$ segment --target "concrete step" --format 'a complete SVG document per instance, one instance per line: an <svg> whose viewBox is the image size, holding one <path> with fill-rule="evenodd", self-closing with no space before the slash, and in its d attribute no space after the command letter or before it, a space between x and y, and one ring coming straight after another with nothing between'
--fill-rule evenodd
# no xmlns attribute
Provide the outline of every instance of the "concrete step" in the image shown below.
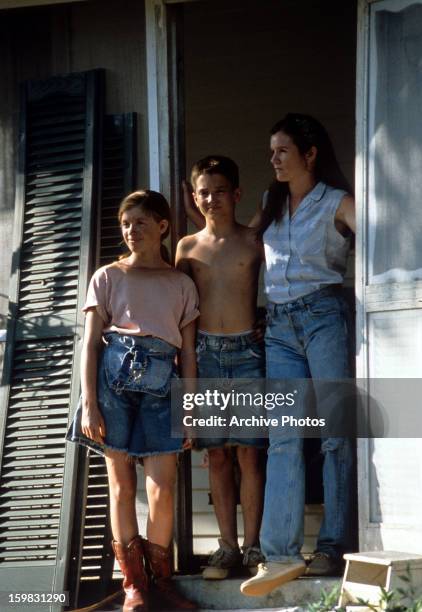
<svg viewBox="0 0 422 612"><path fill-rule="evenodd" d="M188 598L197 603L200 612L211 612L215 610L222 612L305 612L309 604L319 600L323 589L328 593L336 586L341 586L341 578L320 578L302 577L288 583L274 590L266 596L258 597L246 597L240 591L240 584L246 578L232 578L219 581L203 580L199 574L191 576L177 576L173 578L177 585L178 590ZM121 612L123 596L96 607L96 612Z"/></svg>
<svg viewBox="0 0 422 612"><path fill-rule="evenodd" d="M240 591L240 585L244 578L233 578L219 581L203 580L200 575L193 576L179 576L174 578L181 592L187 597L197 603L201 610L256 610L260 609L271 610L306 608L307 604L319 601L322 589L329 592L337 585L341 586L341 578L320 578L302 577L288 583L276 589L266 596L256 597L246 597Z"/></svg>
<svg viewBox="0 0 422 612"><path fill-rule="evenodd" d="M267 607L261 608L235 608L220 610L217 612L306 612L306 608L296 607L286 607L282 608L278 607ZM122 612L122 608L123 596L112 602L101 604L101 603L94 605L96 607L86 607L80 608L75 612ZM217 608L204 608L200 607L196 612L212 612ZM150 612L160 612L159 608L150 606Z"/></svg>
<svg viewBox="0 0 422 612"><path fill-rule="evenodd" d="M284 608L276 607L278 608L269 608L239 609L223 610L219 610L219 612L305 612L307 608L300 608L296 607ZM95 608L95 612L122 612L122 608L121 604L110 604L110 605L103 607L102 606ZM195 612L213 612L213 609L208 609L200 608ZM161 612L155 608L150 611L152 612ZM94 609L91 610L94 612Z"/></svg>
<svg viewBox="0 0 422 612"><path fill-rule="evenodd" d="M255 608L251 610L249 609L241 609L221 610L218 612L305 612L306 609L302 608L295 607L291 608L282 608L276 607L278 608ZM207 610L201 609L196 612L213 612L209 609Z"/></svg>

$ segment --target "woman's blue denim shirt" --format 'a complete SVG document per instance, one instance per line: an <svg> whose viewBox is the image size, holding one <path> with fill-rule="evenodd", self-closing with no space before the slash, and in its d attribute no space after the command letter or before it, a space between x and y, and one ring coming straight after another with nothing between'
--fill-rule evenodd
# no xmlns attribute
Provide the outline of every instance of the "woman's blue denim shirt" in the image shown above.
<svg viewBox="0 0 422 612"><path fill-rule="evenodd" d="M280 223L273 222L266 230L263 236L266 261L266 268L264 277L266 294L269 300L276 303L286 303L330 285L342 283L346 269L347 257L350 246L350 239L342 236L335 228L335 215L342 199L346 195L345 191L328 186L320 181L312 191L307 194L291 218L288 207Z"/></svg>

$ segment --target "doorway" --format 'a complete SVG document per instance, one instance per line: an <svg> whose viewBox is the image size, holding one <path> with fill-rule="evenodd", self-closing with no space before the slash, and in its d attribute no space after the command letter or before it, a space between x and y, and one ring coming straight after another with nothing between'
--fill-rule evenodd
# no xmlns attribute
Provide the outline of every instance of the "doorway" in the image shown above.
<svg viewBox="0 0 422 612"><path fill-rule="evenodd" d="M272 125L289 111L306 113L316 116L327 129L332 139L339 162L351 184L354 180L355 146L355 90L357 7L355 2L339 3L335 0L268 0L264 3L259 0L203 0L182 5L185 144L186 169L198 159L213 153L226 155L238 162L243 196L237 210L237 219L247 224L260 202L263 192L272 179L272 170L269 163L269 131ZM207 471L201 465L201 454L192 453L193 553L199 555L207 554L215 548L218 530L212 507L209 503ZM305 524L305 553L313 550L322 512L321 502L321 486L318 469L314 469L316 453L314 444L308 447L308 494ZM346 282L349 293L353 296L354 274L352 256ZM265 301L261 287L258 305L263 305ZM238 523L241 531L241 515L239 507Z"/></svg>

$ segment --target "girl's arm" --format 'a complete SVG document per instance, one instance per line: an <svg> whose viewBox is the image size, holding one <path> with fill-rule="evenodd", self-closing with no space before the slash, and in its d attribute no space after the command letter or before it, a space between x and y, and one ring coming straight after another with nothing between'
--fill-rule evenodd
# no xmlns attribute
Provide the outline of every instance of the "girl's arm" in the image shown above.
<svg viewBox="0 0 422 612"><path fill-rule="evenodd" d="M82 413L82 417L81 428L84 435L101 444L104 442L105 433L105 426L103 418L97 404L97 376L98 360L102 347L102 334L104 323L102 319L95 309L89 309L86 315L85 329L81 360Z"/></svg>
<svg viewBox="0 0 422 612"><path fill-rule="evenodd" d="M182 347L179 354L180 374L183 379L195 379L197 374L196 361L195 341L196 335L196 321L193 321L181 329L182 341ZM189 389L185 390L189 392Z"/></svg>
<svg viewBox="0 0 422 612"><path fill-rule="evenodd" d="M182 347L179 354L180 375L184 380L184 393L195 393L196 387L196 381L195 381L197 373L195 344L196 336L196 321L193 321L181 329L182 341ZM188 433L186 431L183 447L186 451L192 447L192 441Z"/></svg>

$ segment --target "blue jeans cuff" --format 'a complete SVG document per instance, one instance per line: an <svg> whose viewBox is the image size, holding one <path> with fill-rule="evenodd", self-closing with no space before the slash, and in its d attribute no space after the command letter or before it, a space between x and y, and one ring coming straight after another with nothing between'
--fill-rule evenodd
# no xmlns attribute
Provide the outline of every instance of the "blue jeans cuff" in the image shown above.
<svg viewBox="0 0 422 612"><path fill-rule="evenodd" d="M266 560L270 562L284 562L288 561L293 562L304 562L304 560L303 556L299 554L299 555L290 556L286 555L270 555L266 556Z"/></svg>

